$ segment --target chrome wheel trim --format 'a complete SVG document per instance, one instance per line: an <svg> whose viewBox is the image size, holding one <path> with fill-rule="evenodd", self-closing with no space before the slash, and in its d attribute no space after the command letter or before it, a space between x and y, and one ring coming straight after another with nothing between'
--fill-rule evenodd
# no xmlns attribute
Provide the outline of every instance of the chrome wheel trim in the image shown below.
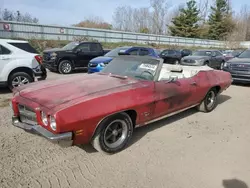
<svg viewBox="0 0 250 188"><path fill-rule="evenodd" d="M66 62L64 63L63 63L61 68L63 73L67 73L71 72L72 68L70 63Z"/></svg>
<svg viewBox="0 0 250 188"><path fill-rule="evenodd" d="M216 95L214 91L210 91L208 94L206 101L207 105L207 107L209 110L212 109L215 103L216 99Z"/></svg>
<svg viewBox="0 0 250 188"><path fill-rule="evenodd" d="M28 80L29 79L24 76L19 76L15 77L12 81L12 86L14 87L18 87L22 85L24 85L30 83L30 81Z"/></svg>
<svg viewBox="0 0 250 188"><path fill-rule="evenodd" d="M127 123L123 120L119 120L119 119L111 122L106 128L104 132L104 144L108 147L112 149L119 147L125 140L127 137L129 131L128 128Z"/></svg>

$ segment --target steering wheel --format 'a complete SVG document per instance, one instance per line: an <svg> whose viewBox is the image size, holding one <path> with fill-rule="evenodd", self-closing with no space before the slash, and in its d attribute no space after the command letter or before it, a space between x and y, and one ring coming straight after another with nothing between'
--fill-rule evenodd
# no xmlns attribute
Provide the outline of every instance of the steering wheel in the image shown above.
<svg viewBox="0 0 250 188"><path fill-rule="evenodd" d="M144 71L138 76L135 76L139 78L146 79L147 81L147 78L143 76L141 76L145 73L148 73L150 76L152 81L154 77L154 75L149 71L146 70Z"/></svg>

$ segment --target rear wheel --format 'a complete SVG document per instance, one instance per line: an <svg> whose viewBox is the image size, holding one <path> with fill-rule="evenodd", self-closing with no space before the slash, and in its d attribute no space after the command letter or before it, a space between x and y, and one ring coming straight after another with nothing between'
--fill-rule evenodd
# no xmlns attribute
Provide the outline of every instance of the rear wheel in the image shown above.
<svg viewBox="0 0 250 188"><path fill-rule="evenodd" d="M124 113L120 113L113 116L109 117L102 122L101 123L94 137L93 136L92 144L95 149L100 152L102 152L108 154L116 153L124 149L128 143L132 135L133 131L133 124L131 119L128 114Z"/></svg>
<svg viewBox="0 0 250 188"><path fill-rule="evenodd" d="M18 72L11 74L8 81L8 86L11 90L16 87L17 87L30 83L34 81L34 78L27 73L25 72Z"/></svg>
<svg viewBox="0 0 250 188"><path fill-rule="evenodd" d="M198 110L206 113L213 111L216 108L217 104L217 93L216 89L212 88L213 89L209 90L204 99L199 105L198 107L197 105Z"/></svg>
<svg viewBox="0 0 250 188"><path fill-rule="evenodd" d="M73 68L72 63L68 60L64 60L60 62L58 67L58 71L62 74L68 74L72 72Z"/></svg>

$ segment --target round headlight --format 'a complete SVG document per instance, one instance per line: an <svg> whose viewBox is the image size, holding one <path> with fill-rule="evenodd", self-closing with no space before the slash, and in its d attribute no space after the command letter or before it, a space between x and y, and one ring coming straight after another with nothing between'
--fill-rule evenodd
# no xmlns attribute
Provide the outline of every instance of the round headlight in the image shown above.
<svg viewBox="0 0 250 188"><path fill-rule="evenodd" d="M48 125L48 121L47 116L44 112L41 112L41 118L44 125L47 126Z"/></svg>
<svg viewBox="0 0 250 188"><path fill-rule="evenodd" d="M50 126L52 130L56 131L56 126L57 126L55 118L52 116L50 116Z"/></svg>

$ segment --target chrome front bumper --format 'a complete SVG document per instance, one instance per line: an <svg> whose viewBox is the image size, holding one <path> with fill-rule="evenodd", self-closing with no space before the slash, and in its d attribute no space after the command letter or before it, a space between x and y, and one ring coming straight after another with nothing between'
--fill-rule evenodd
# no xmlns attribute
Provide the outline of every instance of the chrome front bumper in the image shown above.
<svg viewBox="0 0 250 188"><path fill-rule="evenodd" d="M16 127L23 129L28 132L35 134L37 134L43 137L44 137L54 143L56 143L63 147L65 147L72 146L73 142L72 138L73 136L72 132L68 132L60 134L54 134L42 127L43 126L37 125L32 125L20 122L18 117L14 116L12 118L12 124Z"/></svg>

